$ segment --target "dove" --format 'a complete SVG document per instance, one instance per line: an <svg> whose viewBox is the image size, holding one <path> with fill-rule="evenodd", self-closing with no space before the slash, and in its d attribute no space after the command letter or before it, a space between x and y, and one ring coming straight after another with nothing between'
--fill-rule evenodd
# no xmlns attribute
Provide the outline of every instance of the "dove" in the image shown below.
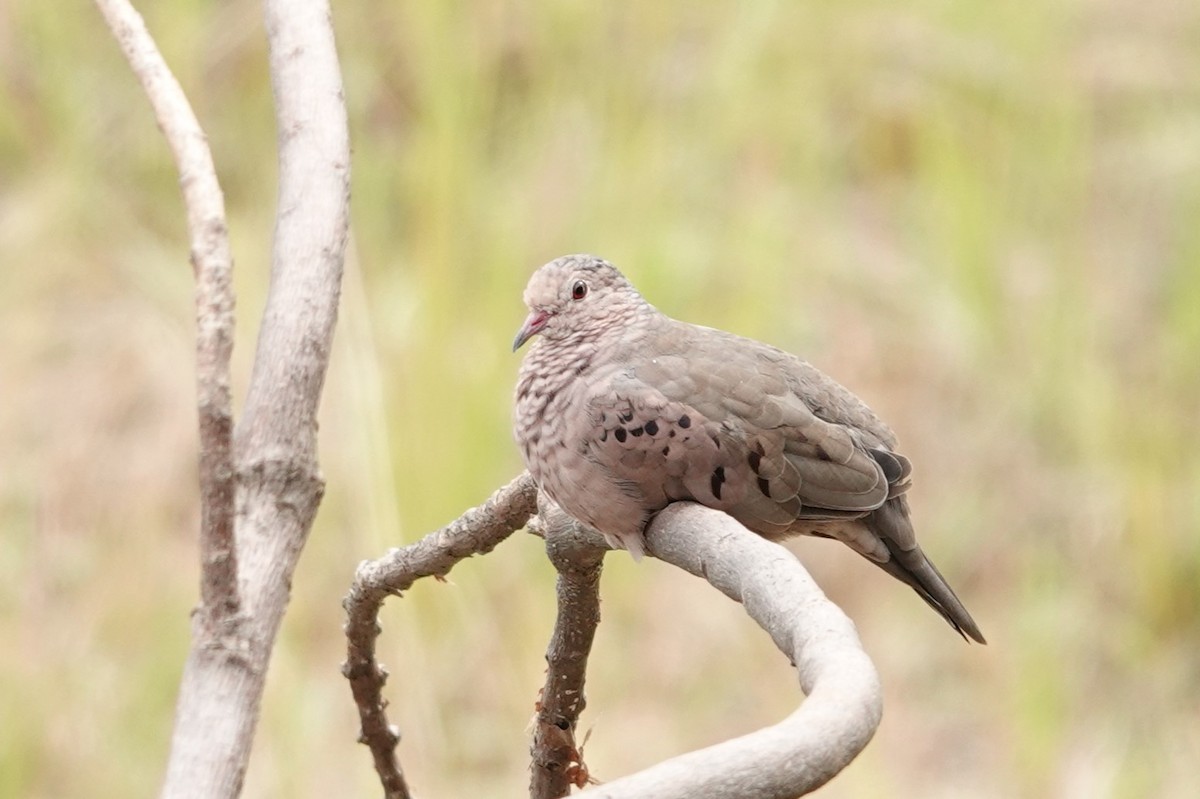
<svg viewBox="0 0 1200 799"><path fill-rule="evenodd" d="M725 512L748 529L772 541L807 534L839 541L909 586L966 639L986 643L979 627L916 541L906 495L912 481L911 461L897 451L895 434L855 395L802 359L759 341L673 319L649 304L613 264L592 255L568 255L549 262L532 274L523 297L529 313L513 342L513 352L536 336L520 367L515 393L514 434L526 466L543 492L574 518L600 532L612 547L627 549L636 560L644 553L643 530L655 513L674 501L692 501Z"/></svg>

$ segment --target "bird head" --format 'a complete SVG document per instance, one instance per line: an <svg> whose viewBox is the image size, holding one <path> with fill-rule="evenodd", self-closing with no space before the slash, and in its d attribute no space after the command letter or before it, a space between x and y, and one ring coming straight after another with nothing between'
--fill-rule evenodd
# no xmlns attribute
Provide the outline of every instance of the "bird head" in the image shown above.
<svg viewBox="0 0 1200 799"><path fill-rule="evenodd" d="M539 334L550 341L596 339L609 332L620 332L637 314L650 307L621 273L610 263L592 255L567 255L545 264L532 275L524 293L524 301L530 312L513 341L514 352L533 336Z"/></svg>

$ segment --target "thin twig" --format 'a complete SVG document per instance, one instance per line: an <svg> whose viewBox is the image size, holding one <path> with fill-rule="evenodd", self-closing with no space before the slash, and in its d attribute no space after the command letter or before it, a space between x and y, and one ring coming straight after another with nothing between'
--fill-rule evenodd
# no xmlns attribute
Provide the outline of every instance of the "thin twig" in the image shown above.
<svg viewBox="0 0 1200 799"><path fill-rule="evenodd" d="M381 631L378 621L379 612L387 595L400 595L421 577L443 577L459 561L473 555L489 552L499 543L526 523L536 508L536 487L531 477L524 473L491 496L483 505L469 510L454 522L403 548L393 550L378 560L364 562L357 568L354 582L343 603L346 613L347 658L342 670L349 682L361 719L360 741L369 747L387 799L408 799L410 794L395 752L400 736L398 729L388 724L382 690L388 674L376 659L376 640Z"/></svg>
<svg viewBox="0 0 1200 799"><path fill-rule="evenodd" d="M600 618L599 584L606 547L598 546L595 537L581 533L577 523L556 507L543 505L539 516L549 558L557 570L557 617L546 655L547 665L546 680L538 703L531 750L532 760L530 790L530 799L555 799L568 795L572 786L583 788L588 782L588 773L576 735L578 719L587 704L584 691L587 662Z"/></svg>
<svg viewBox="0 0 1200 799"><path fill-rule="evenodd" d="M201 540L201 613L207 615L213 628L239 612L238 567L234 536L234 488L236 476L233 464L230 365L234 326L234 295L232 287L232 261L223 199L207 140L183 90L162 57L141 16L127 0L95 0L152 105L156 120L175 158L184 199L196 287L198 408L200 443Z"/></svg>

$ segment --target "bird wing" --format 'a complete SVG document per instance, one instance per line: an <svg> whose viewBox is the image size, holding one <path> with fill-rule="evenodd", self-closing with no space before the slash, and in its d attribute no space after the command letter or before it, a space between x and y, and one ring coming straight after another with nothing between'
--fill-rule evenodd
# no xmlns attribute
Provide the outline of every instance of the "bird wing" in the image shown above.
<svg viewBox="0 0 1200 799"><path fill-rule="evenodd" d="M825 521L859 517L881 506L897 486L905 486L910 469L905 459L880 447L865 447L849 426L820 419L795 389L787 371L762 355L780 352L746 339L729 339L705 328L695 328L701 335L685 336L679 344L647 348L654 354L621 362L590 383L586 400L593 431L589 456L619 482L643 496L649 508L661 507L674 500L690 499L727 511L752 529L772 537L785 535L798 520Z"/></svg>

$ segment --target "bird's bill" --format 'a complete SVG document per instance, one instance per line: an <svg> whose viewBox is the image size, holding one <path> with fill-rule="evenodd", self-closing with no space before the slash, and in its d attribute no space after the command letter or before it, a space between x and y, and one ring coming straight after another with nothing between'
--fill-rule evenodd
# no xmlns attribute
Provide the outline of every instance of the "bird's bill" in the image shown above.
<svg viewBox="0 0 1200 799"><path fill-rule="evenodd" d="M513 342L512 351L515 352L530 338L542 330L546 323L548 316L545 312L539 311L532 311L528 316L522 326L518 331Z"/></svg>

